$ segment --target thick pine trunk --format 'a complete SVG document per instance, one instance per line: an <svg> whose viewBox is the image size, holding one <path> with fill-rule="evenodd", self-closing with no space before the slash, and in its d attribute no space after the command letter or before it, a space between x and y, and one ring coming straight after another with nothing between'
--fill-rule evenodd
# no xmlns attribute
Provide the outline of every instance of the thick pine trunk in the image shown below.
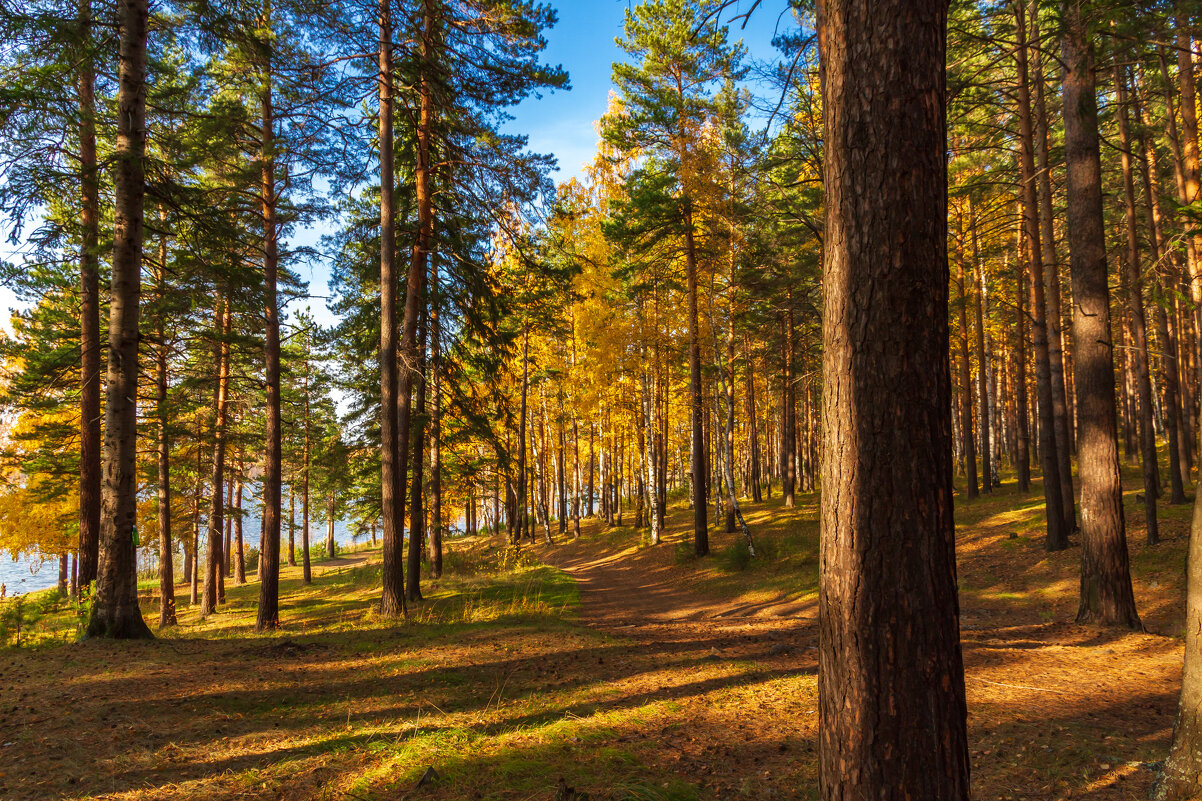
<svg viewBox="0 0 1202 801"><path fill-rule="evenodd" d="M819 705L819 797L827 801L904 801L967 801L970 792L964 678L959 636L954 537L948 310L945 102L946 4L908 0L824 0L818 22L823 71L826 220L823 265L823 434L821 486L840 490L821 494Z"/></svg>
<svg viewBox="0 0 1202 801"><path fill-rule="evenodd" d="M1128 562L1117 439L1114 362L1103 213L1094 57L1081 5L1065 3L1065 32L1062 41L1066 165L1068 196L1067 219L1073 298L1074 381L1078 408L1082 546L1081 597L1077 620L1139 629L1141 625L1135 608Z"/></svg>
<svg viewBox="0 0 1202 801"><path fill-rule="evenodd" d="M118 69L118 120L113 169L115 177L114 216L114 242L110 299L109 350L104 428L102 507L96 589L86 636L123 639L153 637L142 616L138 603L135 528L137 521L137 405L139 321L144 220L146 122L145 109L148 0L126 0L118 5L119 50Z"/></svg>
<svg viewBox="0 0 1202 801"><path fill-rule="evenodd" d="M266 409L264 452L262 531L259 560L260 591L256 628L260 632L277 628L279 623L279 587L282 463L282 435L280 381L280 332L278 294L278 235L276 221L275 145L272 76L272 63L269 55L263 68L263 86L261 94L261 211L263 219L264 259L265 370L264 377ZM270 25L270 8L267 17Z"/></svg>

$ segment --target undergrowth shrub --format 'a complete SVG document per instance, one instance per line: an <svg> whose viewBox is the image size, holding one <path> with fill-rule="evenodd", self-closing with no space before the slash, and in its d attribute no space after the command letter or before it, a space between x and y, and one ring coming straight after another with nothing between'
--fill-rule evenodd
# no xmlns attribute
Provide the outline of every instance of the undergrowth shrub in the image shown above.
<svg viewBox="0 0 1202 801"><path fill-rule="evenodd" d="M740 538L731 545L723 549L719 555L719 559L724 568L732 572L743 572L751 565L753 558L749 547L745 539Z"/></svg>

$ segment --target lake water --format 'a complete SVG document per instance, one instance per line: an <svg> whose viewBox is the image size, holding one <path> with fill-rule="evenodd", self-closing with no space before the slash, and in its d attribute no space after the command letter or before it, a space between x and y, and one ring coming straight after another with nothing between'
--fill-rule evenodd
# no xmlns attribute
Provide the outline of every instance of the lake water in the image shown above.
<svg viewBox="0 0 1202 801"><path fill-rule="evenodd" d="M44 559L37 555L27 556L15 561L6 553L0 553L0 583L4 584L7 595L24 594L53 587L58 583L58 557L54 556ZM260 522L257 515L248 515L244 520L243 527L245 548L257 548L260 534ZM311 524L311 553L315 553L324 547L327 530L326 524ZM356 543L345 521L339 521L335 526L335 540L339 545L346 546ZM140 549L138 554L139 570L152 569L157 563L157 554L153 551ZM287 549L287 524L285 520L282 535L282 548ZM359 537L357 542L370 541L370 533ZM299 523L296 538L299 549L300 536ZM177 546L177 566L180 559ZM202 527L202 540L206 532Z"/></svg>

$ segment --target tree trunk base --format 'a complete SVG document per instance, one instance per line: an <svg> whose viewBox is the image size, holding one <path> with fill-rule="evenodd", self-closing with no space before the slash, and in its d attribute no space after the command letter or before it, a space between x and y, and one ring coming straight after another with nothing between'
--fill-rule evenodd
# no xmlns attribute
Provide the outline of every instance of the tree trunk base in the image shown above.
<svg viewBox="0 0 1202 801"><path fill-rule="evenodd" d="M84 639L117 639L122 640L145 639L154 639L154 635L146 624L137 606L132 607L120 607L110 614L99 609L93 610Z"/></svg>

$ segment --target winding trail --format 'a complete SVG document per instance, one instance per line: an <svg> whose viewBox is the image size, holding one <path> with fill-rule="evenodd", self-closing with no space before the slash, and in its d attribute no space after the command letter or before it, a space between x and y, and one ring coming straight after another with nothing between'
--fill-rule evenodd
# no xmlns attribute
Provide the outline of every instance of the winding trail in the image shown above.
<svg viewBox="0 0 1202 801"><path fill-rule="evenodd" d="M686 648L708 650L714 657L763 659L816 650L816 603L779 597L757 602L732 601L705 595L690 586L686 573L673 561L673 543L665 542L656 548L611 547L588 537L538 547L538 554L544 562L565 571L577 581L581 594L580 621L589 627L648 643L674 642Z"/></svg>

